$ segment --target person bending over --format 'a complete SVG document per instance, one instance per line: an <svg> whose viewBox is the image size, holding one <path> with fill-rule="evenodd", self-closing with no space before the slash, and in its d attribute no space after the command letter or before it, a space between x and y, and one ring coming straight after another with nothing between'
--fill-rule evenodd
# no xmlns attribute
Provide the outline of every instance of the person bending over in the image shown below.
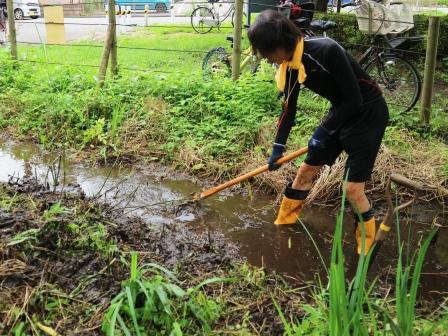
<svg viewBox="0 0 448 336"><path fill-rule="evenodd" d="M293 182L288 184L283 196L275 224L294 224L298 220L304 201L309 193L314 179L324 165L332 165L343 150L348 156L345 167L345 176L347 176L346 195L354 210L357 223L356 233L357 251L361 255L362 223L365 229L365 254L373 244L376 231L374 213L365 192L365 182L370 178L389 117L388 108L379 88L348 52L330 38L320 37L305 38L292 21L273 10L266 10L260 14L248 31L248 37L253 51L279 66L276 78L278 89L283 92L284 99L282 112L279 118L276 136L268 162L270 170L278 169L279 165L275 163L283 154L288 137L295 120L299 92L302 85L330 101L331 105L328 112L314 131L308 143L308 152L304 161L300 166Z"/></svg>

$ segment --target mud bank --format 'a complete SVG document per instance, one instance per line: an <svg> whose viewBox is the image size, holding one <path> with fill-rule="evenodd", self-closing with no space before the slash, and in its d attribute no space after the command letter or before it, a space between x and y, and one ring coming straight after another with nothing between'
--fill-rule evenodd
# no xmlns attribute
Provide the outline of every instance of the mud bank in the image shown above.
<svg viewBox="0 0 448 336"><path fill-rule="evenodd" d="M225 285L203 287L209 295L220 295L224 298L232 298L233 313L214 322L214 328L225 330L247 329L241 322L246 311L250 311L252 316L250 323L254 329L274 335L282 330L281 324L268 293L278 293L278 299L287 311L300 313L299 308L291 308L303 299L304 293L281 294L279 285L275 277L266 277L263 272L253 270L243 265L235 247L220 235L213 232L195 233L184 226L172 225L152 225L137 217L126 215L110 206L85 197L79 186L70 186L64 193L54 192L30 179L0 184L1 206L0 215L0 330L8 335L21 326L29 332L35 332L39 325L52 326L60 335L101 335L101 325L104 313L112 298L120 291L122 282L129 277L130 251L138 252L140 264L153 263L172 270L183 287L190 288L208 278L217 276L235 278L244 266L248 279Z"/></svg>

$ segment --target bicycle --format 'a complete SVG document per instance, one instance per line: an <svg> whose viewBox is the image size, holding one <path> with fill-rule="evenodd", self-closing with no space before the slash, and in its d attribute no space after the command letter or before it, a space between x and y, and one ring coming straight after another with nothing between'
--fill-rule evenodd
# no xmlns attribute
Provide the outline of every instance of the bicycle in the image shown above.
<svg viewBox="0 0 448 336"><path fill-rule="evenodd" d="M228 2L219 3L217 10L215 6L220 0L208 0L212 7L201 6L197 7L191 14L191 23L192 27L196 32L201 34L205 34L211 31L214 27L220 29L222 23L230 17L231 17L231 21L232 27L234 27L235 11L235 6L233 1L223 15L220 15L219 10L223 3L230 3ZM246 21L247 14L243 13L243 25Z"/></svg>
<svg viewBox="0 0 448 336"><path fill-rule="evenodd" d="M215 77L231 77L232 73L232 53L227 51L224 47L218 47L209 51L204 57L202 67L202 71L204 79L209 79ZM251 46L242 52L243 57L240 66L240 73L248 72L255 73L259 68L261 60L257 56L253 54ZM231 43L231 51L233 48L233 36L229 35L225 39Z"/></svg>
<svg viewBox="0 0 448 336"><path fill-rule="evenodd" d="M322 36L327 37L327 31L333 29L338 25L334 22L329 20L324 20L320 19L314 20L315 4L312 2L306 2L299 4L294 0L280 0L278 8L279 13L285 16L290 20L301 30L305 37L309 37Z"/></svg>
<svg viewBox="0 0 448 336"><path fill-rule="evenodd" d="M316 34L322 34L326 37L326 31L336 27L336 23L331 21L317 20L313 20L314 4L310 2L299 5L292 1L291 0L281 1L278 10L281 14L291 19L306 36L316 36ZM221 76L226 77L230 77L232 72L231 69L231 52L229 52L223 47L218 47L209 51L205 56L203 60L202 69L204 79ZM252 53L251 47L241 53L245 56L240 64L241 73L247 72L256 73L260 67L261 59ZM231 42L231 49L233 49L233 36L228 35L226 40ZM244 28L250 28L246 24ZM276 67L276 65L271 66Z"/></svg>
<svg viewBox="0 0 448 336"><path fill-rule="evenodd" d="M421 93L421 76L412 63L406 59L405 54L410 48L420 44L424 39L420 36L404 37L396 36L412 28L413 24L412 15L408 15L405 5L400 2L391 2L388 6L398 6L393 11L376 1L362 0L345 4L341 7L354 6L359 28L363 33L372 35L371 45L362 55L358 61L361 66L379 86L388 105L398 106L400 113L408 112L416 105ZM408 17L402 17L403 13Z"/></svg>

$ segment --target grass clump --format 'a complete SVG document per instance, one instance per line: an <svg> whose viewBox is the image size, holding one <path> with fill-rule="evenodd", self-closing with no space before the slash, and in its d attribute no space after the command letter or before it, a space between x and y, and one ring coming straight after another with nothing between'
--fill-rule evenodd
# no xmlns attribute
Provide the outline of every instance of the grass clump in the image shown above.
<svg viewBox="0 0 448 336"><path fill-rule="evenodd" d="M223 310L223 306L212 298L207 298L201 290L203 286L211 283L226 282L231 279L219 278L211 278L185 291L175 283L179 283L173 273L162 267L152 264L147 266L170 277L169 281L159 274L146 279L144 275L149 269L137 268L137 254L132 254L130 279L123 283L123 291L113 299L105 315L102 329L108 336L113 336L117 327L125 334L140 335L160 335L207 334L211 334L211 325L215 323Z"/></svg>

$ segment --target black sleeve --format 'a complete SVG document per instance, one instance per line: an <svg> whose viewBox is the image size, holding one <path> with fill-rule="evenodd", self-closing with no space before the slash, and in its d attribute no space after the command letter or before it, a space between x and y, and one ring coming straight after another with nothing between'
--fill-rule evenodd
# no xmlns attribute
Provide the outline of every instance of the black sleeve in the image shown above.
<svg viewBox="0 0 448 336"><path fill-rule="evenodd" d="M298 70L291 70L287 69L286 80L284 95L284 102L288 101L287 102L287 109L282 108L277 127L277 133L275 139L275 143L285 145L289 135L291 129L294 124L297 108L297 102L300 89L300 85L297 80L298 76Z"/></svg>
<svg viewBox="0 0 448 336"><path fill-rule="evenodd" d="M335 132L349 119L359 112L362 102L362 97L358 81L352 66L351 60L344 49L337 44L333 44L328 50L326 63L328 68L338 85L339 91L342 96L340 100L342 102L336 106L332 106L329 112L323 120L321 126L328 130L331 134Z"/></svg>

